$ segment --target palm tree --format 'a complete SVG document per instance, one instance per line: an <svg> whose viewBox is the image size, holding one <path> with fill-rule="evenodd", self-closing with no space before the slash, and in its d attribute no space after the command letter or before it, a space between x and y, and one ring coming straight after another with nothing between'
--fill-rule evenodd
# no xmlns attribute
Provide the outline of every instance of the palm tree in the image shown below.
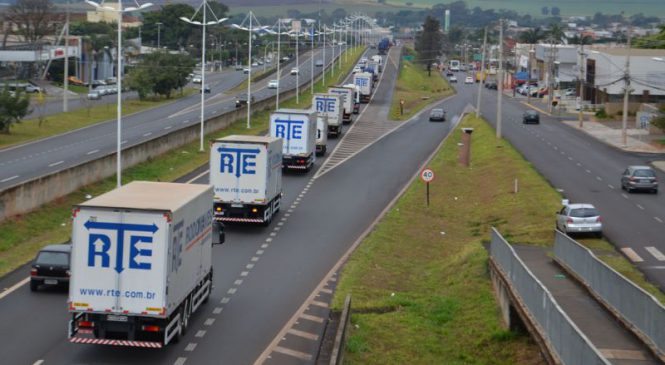
<svg viewBox="0 0 665 365"><path fill-rule="evenodd" d="M580 36L576 34L572 37L567 39L569 44L578 45L588 45L592 44L592 38L586 35Z"/></svg>
<svg viewBox="0 0 665 365"><path fill-rule="evenodd" d="M533 44L537 43L544 37L544 33L540 27L535 27L537 28L532 28L528 30L521 32L518 37L520 42L522 43Z"/></svg>
<svg viewBox="0 0 665 365"><path fill-rule="evenodd" d="M549 41L553 44L557 44L562 43L565 38L565 35L563 29L559 23L551 23L550 26L549 30L547 33L547 37Z"/></svg>

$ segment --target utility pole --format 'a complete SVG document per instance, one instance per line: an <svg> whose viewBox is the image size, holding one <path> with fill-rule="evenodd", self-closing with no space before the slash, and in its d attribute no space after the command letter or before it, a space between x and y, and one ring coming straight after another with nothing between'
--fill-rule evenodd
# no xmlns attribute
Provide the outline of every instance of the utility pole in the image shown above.
<svg viewBox="0 0 665 365"><path fill-rule="evenodd" d="M531 87L532 69L532 65L531 63L532 59L532 55L535 51L533 46L535 45L530 43L530 47L528 57L528 77L526 91L527 89L527 104L531 105Z"/></svg>
<svg viewBox="0 0 665 365"><path fill-rule="evenodd" d="M485 65L485 57L487 37L487 27L485 27L484 32L483 44L481 58L481 64L480 79L478 83L478 90L476 110L476 117L481 117L480 109L482 89L483 79L484 81Z"/></svg>
<svg viewBox="0 0 665 365"><path fill-rule="evenodd" d="M280 94L279 89L281 81L280 73L281 53L281 18L278 18L277 23L278 21L278 37L277 44L278 48L277 59L277 83L276 100L276 104L275 108L279 110L279 96ZM236 65L237 63L237 54L236 56ZM237 47L236 50L237 52Z"/></svg>
<svg viewBox="0 0 665 365"><path fill-rule="evenodd" d="M627 121L628 113L629 99L631 91L630 86L630 65L631 49L632 27L628 27L627 44L628 46L626 55L624 77L625 84L624 89L623 114L622 119L622 144L624 147L627 146Z"/></svg>
<svg viewBox="0 0 665 365"><path fill-rule="evenodd" d="M161 47L161 25L164 23L158 22L156 24L158 28L157 41L157 48L160 49Z"/></svg>
<svg viewBox="0 0 665 365"><path fill-rule="evenodd" d="M63 105L63 112L68 112L68 101L69 79L68 81L69 73L69 31L70 9L70 4L68 0L67 5L66 16L66 20L65 49L64 72L64 77L63 84L64 82Z"/></svg>
<svg viewBox="0 0 665 365"><path fill-rule="evenodd" d="M497 119L496 138L502 138L502 106L503 84L503 19L500 19L499 24L500 28L499 45L499 63L498 78L497 87L498 91L497 96Z"/></svg>
<svg viewBox="0 0 665 365"><path fill-rule="evenodd" d="M579 106L578 104L579 109L578 116L579 124L579 128L583 128L583 120L584 120L582 108L582 103L584 99L584 70L585 66L584 61L584 45L582 39L580 47L579 76Z"/></svg>

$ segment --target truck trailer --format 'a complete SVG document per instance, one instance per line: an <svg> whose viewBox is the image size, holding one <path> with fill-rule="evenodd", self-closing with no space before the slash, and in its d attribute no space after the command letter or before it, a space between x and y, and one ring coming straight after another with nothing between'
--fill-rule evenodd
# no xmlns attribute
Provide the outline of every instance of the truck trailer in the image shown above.
<svg viewBox="0 0 665 365"><path fill-rule="evenodd" d="M312 105L314 109L318 114L318 116L327 118L329 136L333 136L337 137L341 135L343 126L342 105L341 96L337 94L315 94L312 100Z"/></svg>
<svg viewBox="0 0 665 365"><path fill-rule="evenodd" d="M321 116L317 116L317 124L316 131L317 129L316 140L316 156L322 156L326 154L327 148L327 139L328 129L327 118Z"/></svg>
<svg viewBox="0 0 665 365"><path fill-rule="evenodd" d="M178 340L188 327L189 318L209 297L212 286L213 187L209 185L150 182L133 182L73 207L71 273L68 304L71 317L68 327L69 342L76 343L155 348L160 348Z"/></svg>
<svg viewBox="0 0 665 365"><path fill-rule="evenodd" d="M335 94L341 96L342 106L342 119L344 124L348 124L352 122L351 116L353 112L354 98L354 94L355 88L350 88L342 86L336 87L329 87L328 92L330 94Z"/></svg>
<svg viewBox="0 0 665 365"><path fill-rule="evenodd" d="M353 80L354 84L358 87L360 96L360 103L369 103L371 97L373 84L373 73L363 72L354 74Z"/></svg>
<svg viewBox="0 0 665 365"><path fill-rule="evenodd" d="M282 193L282 138L258 136L232 135L212 141L211 146L210 169L210 182L214 188L214 219L223 222L256 223L268 225L280 208Z"/></svg>
<svg viewBox="0 0 665 365"><path fill-rule="evenodd" d="M353 114L359 114L360 104L360 93L359 89L356 85L351 83L352 84L344 84L343 87L349 88L353 90L353 100L352 102L353 106Z"/></svg>
<svg viewBox="0 0 665 365"><path fill-rule="evenodd" d="M313 167L315 161L316 131L317 113L312 110L290 109L278 109L270 115L270 136L282 139L282 167L286 169L294 169L308 171Z"/></svg>

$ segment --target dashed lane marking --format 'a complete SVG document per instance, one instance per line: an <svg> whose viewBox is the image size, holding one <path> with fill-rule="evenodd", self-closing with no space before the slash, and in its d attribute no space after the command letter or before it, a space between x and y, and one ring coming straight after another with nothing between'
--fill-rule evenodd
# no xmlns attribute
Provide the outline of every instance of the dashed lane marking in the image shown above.
<svg viewBox="0 0 665 365"><path fill-rule="evenodd" d="M651 246L647 247L645 247L646 250L659 261L665 261L665 255L655 247Z"/></svg>
<svg viewBox="0 0 665 365"><path fill-rule="evenodd" d="M231 299L227 297L224 297L223 299L222 297L221 304L227 304L230 300Z"/></svg>
<svg viewBox="0 0 665 365"><path fill-rule="evenodd" d="M324 322L324 318L312 315L305 314L301 314L300 317L300 318L308 320L319 323L323 323Z"/></svg>
<svg viewBox="0 0 665 365"><path fill-rule="evenodd" d="M207 326L213 326L211 325L215 322L215 318L208 318L204 321L204 325Z"/></svg>
<svg viewBox="0 0 665 365"><path fill-rule="evenodd" d="M307 339L314 341L318 341L319 337L317 334L315 334L303 331L297 330L293 328L292 328L287 331L287 333L293 335Z"/></svg>
<svg viewBox="0 0 665 365"><path fill-rule="evenodd" d="M644 262L644 261L633 249L628 247L625 247L620 249L632 262Z"/></svg>
<svg viewBox="0 0 665 365"><path fill-rule="evenodd" d="M243 280L242 279L238 279L234 281L234 285L239 286L243 283Z"/></svg>
<svg viewBox="0 0 665 365"><path fill-rule="evenodd" d="M6 178L2 180L0 180L1 183L2 181L2 183L10 181L15 179L19 177L19 175L14 175L14 176Z"/></svg>
<svg viewBox="0 0 665 365"><path fill-rule="evenodd" d="M635 205L641 210L644 210L645 209L642 205L638 204Z"/></svg>
<svg viewBox="0 0 665 365"><path fill-rule="evenodd" d="M286 355L298 358L304 360L308 360L306 361L312 360L312 356L313 355L302 352L286 348L280 346L276 346L274 349L275 352L278 352L283 354Z"/></svg>
<svg viewBox="0 0 665 365"><path fill-rule="evenodd" d="M97 149L90 151L86 153L86 155L90 155L98 152L100 151Z"/></svg>
<svg viewBox="0 0 665 365"><path fill-rule="evenodd" d="M248 276L249 272L250 271L242 271L240 274L241 277L245 277Z"/></svg>
<svg viewBox="0 0 665 365"><path fill-rule="evenodd" d="M615 189L615 187L613 185L609 184L608 183L608 187L611 189Z"/></svg>
<svg viewBox="0 0 665 365"><path fill-rule="evenodd" d="M213 314L217 315L221 313L223 310L223 308L221 307L216 307L215 309L214 307Z"/></svg>
<svg viewBox="0 0 665 365"><path fill-rule="evenodd" d="M148 133L144 133L143 136L143 137L147 137L153 134L151 133L153 132L146 132Z"/></svg>
<svg viewBox="0 0 665 365"><path fill-rule="evenodd" d="M328 308L329 307L328 303L323 302L319 301L311 301L311 304L324 308Z"/></svg>
<svg viewBox="0 0 665 365"><path fill-rule="evenodd" d="M662 219L658 217L654 217L655 220L660 223L663 223L663 220Z"/></svg>
<svg viewBox="0 0 665 365"><path fill-rule="evenodd" d="M197 344L195 343L190 343L185 347L184 351L191 352L196 348Z"/></svg>
<svg viewBox="0 0 665 365"><path fill-rule="evenodd" d="M230 288L229 290L228 288L227 294L233 295L234 294L237 292L237 288Z"/></svg>
<svg viewBox="0 0 665 365"><path fill-rule="evenodd" d="M183 357L179 357L179 359L178 357L174 363L174 365L184 365L187 359L188 358Z"/></svg>
<svg viewBox="0 0 665 365"><path fill-rule="evenodd" d="M47 166L51 167L54 167L59 165L65 162L63 161L65 160L60 160L60 161L52 163Z"/></svg>

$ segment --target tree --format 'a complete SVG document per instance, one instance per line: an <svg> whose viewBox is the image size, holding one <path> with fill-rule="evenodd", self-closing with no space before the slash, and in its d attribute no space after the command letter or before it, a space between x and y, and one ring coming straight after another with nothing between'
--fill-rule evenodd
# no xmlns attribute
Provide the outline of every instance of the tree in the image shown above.
<svg viewBox="0 0 665 365"><path fill-rule="evenodd" d="M522 43L535 44L539 42L544 36L544 34L541 28L540 27L536 27L531 29L521 32L518 36L519 41Z"/></svg>
<svg viewBox="0 0 665 365"><path fill-rule="evenodd" d="M659 26L660 32L653 35L641 37L636 39L634 43L635 47L642 48L665 49L665 24Z"/></svg>
<svg viewBox="0 0 665 365"><path fill-rule="evenodd" d="M547 37L550 42L554 44L558 44L563 42L562 41L565 39L565 35L562 27L560 23L551 23L549 29L547 33Z"/></svg>
<svg viewBox="0 0 665 365"><path fill-rule="evenodd" d="M11 125L16 123L20 123L23 117L29 113L29 97L25 92L17 90L14 92L10 92L9 87L6 86L0 93L0 133L9 134Z"/></svg>
<svg viewBox="0 0 665 365"><path fill-rule="evenodd" d="M550 11L552 16L560 16L560 9L559 7L553 6Z"/></svg>
<svg viewBox="0 0 665 365"><path fill-rule="evenodd" d="M443 42L443 35L440 29L440 24L438 20L428 15L423 24L423 30L417 34L415 44L415 49L418 53L418 59L427 66L428 72L430 71L432 62L438 58L441 54Z"/></svg>
<svg viewBox="0 0 665 365"><path fill-rule="evenodd" d="M158 29L157 23L163 23L160 27L160 45L173 49L179 49L188 45L190 37L193 34L195 27L181 20L180 17L191 17L195 11L190 5L184 4L169 4L163 6L161 10L144 14L143 38L156 44L157 43Z"/></svg>
<svg viewBox="0 0 665 365"><path fill-rule="evenodd" d="M61 17L54 12L54 4L49 0L18 0L14 5L10 6L5 17L10 25L10 29L15 29L15 34L22 38L25 43L35 43L41 40L45 35L55 33L55 24Z"/></svg>
<svg viewBox="0 0 665 365"><path fill-rule="evenodd" d="M586 35L580 36L577 34L567 40L569 44L584 45L589 45L593 43L593 42L592 38Z"/></svg>
<svg viewBox="0 0 665 365"><path fill-rule="evenodd" d="M173 91L184 87L187 83L187 77L192 71L195 65L194 59L188 55L180 54L172 54L164 52L157 52L146 55L140 63L130 71L127 77L130 89L137 91L141 99L145 99L150 92L170 98Z"/></svg>
<svg viewBox="0 0 665 365"><path fill-rule="evenodd" d="M549 8L547 6L543 6L541 9L541 14L546 16L549 15Z"/></svg>

